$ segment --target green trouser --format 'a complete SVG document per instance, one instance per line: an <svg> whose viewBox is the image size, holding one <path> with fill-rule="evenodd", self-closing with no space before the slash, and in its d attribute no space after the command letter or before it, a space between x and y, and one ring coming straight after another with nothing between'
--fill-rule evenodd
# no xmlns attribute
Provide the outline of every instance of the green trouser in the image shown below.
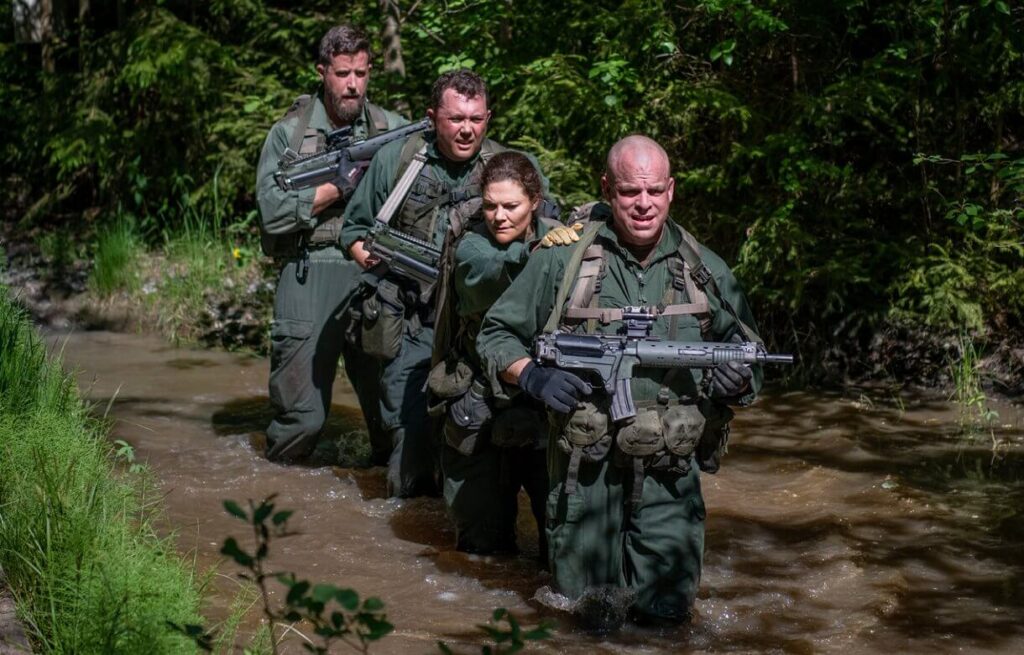
<svg viewBox="0 0 1024 655"><path fill-rule="evenodd" d="M518 513L518 495L520 488L525 489L530 500L531 509L538 526L539 556L542 562L547 562L547 542L544 527L544 511L548 489L545 449L536 447L502 448L486 442L480 447L480 452L467 456L446 444L442 449L441 462L444 479L443 490L445 502L456 529L458 551L486 554L517 552L516 539L516 524Z"/></svg>
<svg viewBox="0 0 1024 655"><path fill-rule="evenodd" d="M339 356L344 356L346 372L356 392L369 432L373 459L386 460L390 451L390 440L381 427L381 409L378 394L380 367L377 361L345 343L343 335L348 304L359 282L360 270L357 265L344 259L340 251L332 247L310 251L308 271L302 276L303 266L301 260L288 260L281 270L274 300L274 318L271 328L271 366L269 390L275 416L267 430L267 457L272 460L292 460L312 453L329 412Z"/></svg>
<svg viewBox="0 0 1024 655"><path fill-rule="evenodd" d="M387 483L389 496L405 498L438 494L437 473L436 421L427 415L426 379L429 373L434 332L432 327L413 328L412 322L407 320L404 325L401 347L396 357L384 363L380 379L381 417L383 430L389 435L393 448L388 465Z"/></svg>
<svg viewBox="0 0 1024 655"><path fill-rule="evenodd" d="M632 470L615 466L610 455L598 463L580 463L578 484L574 494L567 496L563 489L570 458L554 443L549 444L549 471L552 483L547 506L547 527L552 575L558 591L572 599L578 598L587 588L608 585L629 588L637 593L633 609L638 618L677 621L687 620L698 590L703 558L705 509L696 464L686 476L664 470L648 469L644 476L640 502L633 507L630 502L633 480Z"/></svg>

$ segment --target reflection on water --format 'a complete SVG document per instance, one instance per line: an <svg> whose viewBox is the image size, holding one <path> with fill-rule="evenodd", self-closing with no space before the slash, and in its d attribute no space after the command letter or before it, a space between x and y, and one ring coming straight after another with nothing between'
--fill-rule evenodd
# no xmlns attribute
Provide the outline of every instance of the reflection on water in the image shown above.
<svg viewBox="0 0 1024 655"><path fill-rule="evenodd" d="M588 636L563 623L547 650L574 653L784 652L789 653L1024 652L1024 521L1024 417L1019 408L1003 405L992 435L966 440L958 435L957 411L939 398L789 393L775 394L740 412L722 472L703 479L709 513L704 575L695 621L687 627L659 631L628 626L612 636ZM358 443L366 441L349 385L338 383L327 437L351 452L326 453L325 461L343 461L345 468L276 465L264 461L251 445L269 422L265 362L229 354L176 350L153 338L92 332L69 336L64 355L90 398L103 408L113 396L114 437L134 444L138 458L149 461L167 493L168 518L183 552L195 552L201 567L217 564L219 544L228 533L242 538L240 525L221 511L222 499L257 499L277 491L279 507L297 509L293 522L302 534L272 546L272 565L313 580L337 582L383 598L398 632L373 649L379 653L431 652L438 638L454 644L476 642L476 628L497 607L507 607L526 623L537 622L543 610L531 598L550 579L534 565L535 540L526 505L521 513L522 555L507 560L453 552L454 537L439 499L385 500L383 469L362 468ZM212 612L223 616L234 586L224 578L216 591ZM1005 445L993 458L992 437Z"/></svg>

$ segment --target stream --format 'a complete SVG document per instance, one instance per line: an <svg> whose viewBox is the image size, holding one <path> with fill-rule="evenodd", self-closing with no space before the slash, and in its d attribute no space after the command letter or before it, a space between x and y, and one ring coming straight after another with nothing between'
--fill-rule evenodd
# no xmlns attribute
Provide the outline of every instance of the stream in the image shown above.
<svg viewBox="0 0 1024 655"><path fill-rule="evenodd" d="M524 504L519 525L524 552L513 558L471 556L453 551L454 537L440 499L386 500L383 470L269 464L253 447L271 417L266 388L267 360L229 353L174 348L158 337L102 332L48 333L47 340L76 374L84 397L115 420L111 438L125 440L153 471L167 511L163 527L201 571L220 564L205 612L210 620L224 619L237 589L234 564L219 556L220 543L231 534L245 546L246 526L223 511L222 500L257 500L276 492L276 508L296 510L289 524L302 534L272 542L271 567L318 582L329 582L381 597L396 631L370 648L372 653L435 653L437 640L479 652L479 629L495 608L506 607L526 626L547 618L557 621L556 636L528 650L567 653L887 653L1024 653L1024 409L1007 403L989 403L999 417L965 437L959 408L938 395L873 391L767 393L752 407L739 411L720 473L702 478L708 511L704 576L693 623L679 628L658 630L628 626L613 635L589 636L530 599L549 579L536 568L535 533ZM363 428L351 387L339 376L327 433L340 436ZM294 637L283 651L305 652Z"/></svg>

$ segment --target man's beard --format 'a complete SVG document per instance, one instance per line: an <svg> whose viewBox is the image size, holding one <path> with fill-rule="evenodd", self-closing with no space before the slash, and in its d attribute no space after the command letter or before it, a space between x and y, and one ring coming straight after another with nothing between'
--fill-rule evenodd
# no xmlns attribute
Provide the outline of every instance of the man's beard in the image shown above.
<svg viewBox="0 0 1024 655"><path fill-rule="evenodd" d="M342 125L347 125L355 123L357 119L361 116L365 99L361 97L357 99L353 97L335 96L329 94L328 98L333 109L334 117Z"/></svg>

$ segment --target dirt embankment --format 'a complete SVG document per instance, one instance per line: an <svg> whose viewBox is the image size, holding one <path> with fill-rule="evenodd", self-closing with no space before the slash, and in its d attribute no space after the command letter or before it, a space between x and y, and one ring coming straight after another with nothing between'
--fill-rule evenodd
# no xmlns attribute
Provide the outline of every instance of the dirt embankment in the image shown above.
<svg viewBox="0 0 1024 655"><path fill-rule="evenodd" d="M172 330L168 328L167 311L158 301L145 301L147 295L165 275L174 275L159 255L144 255L140 269L142 294L118 294L102 299L87 290L91 261L79 257L58 267L42 255L30 234L11 240L14 233L9 223L0 227L0 242L6 254L6 263L0 262L0 278L39 323L62 329L70 328L157 332L203 345L266 354L269 348L268 329L272 308L274 282L269 270L256 270L242 283L226 280L223 285L205 290L202 310L191 316L179 317ZM886 324L832 346L814 357L814 366L805 361L811 384L833 386L878 383L897 390L910 386L938 390L952 390L952 366L962 358L963 338L959 334L939 332L922 325ZM1009 329L1000 334L971 335L971 339L978 352L978 367L985 390L1018 401L1024 394L1024 337Z"/></svg>
<svg viewBox="0 0 1024 655"><path fill-rule="evenodd" d="M211 347L267 353L269 348L268 329L271 314L274 283L256 269L240 283L226 278L221 285L204 290L202 308L194 314L173 317L171 308L161 306L156 294L156 288L163 278L177 273L160 254L146 253L139 257L138 272L140 287L136 293L117 293L103 298L90 291L88 283L92 262L79 256L57 264L42 254L32 238L12 239L13 231L10 225L0 226L0 280L38 324L60 329L102 330L163 333L170 337Z"/></svg>

